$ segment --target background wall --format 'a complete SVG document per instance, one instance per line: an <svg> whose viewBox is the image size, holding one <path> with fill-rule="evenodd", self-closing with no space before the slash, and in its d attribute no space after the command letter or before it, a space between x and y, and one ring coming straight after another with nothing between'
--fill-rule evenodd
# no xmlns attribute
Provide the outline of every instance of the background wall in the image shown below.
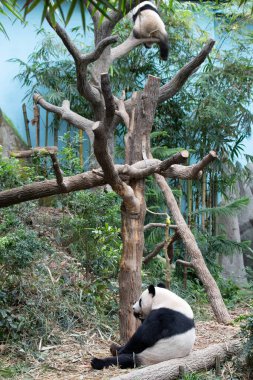
<svg viewBox="0 0 253 380"><path fill-rule="evenodd" d="M22 88L18 80L13 79L19 72L19 64L7 61L12 58L19 58L25 62L42 36L35 34L40 26L41 17L41 13L39 9L35 9L32 13L28 15L26 26L22 25L17 19L14 23L6 17L4 23L9 39L0 33L0 44L1 48L0 53L0 107L3 111L13 122L21 136L26 140L25 130L22 111L22 103L26 92L26 88ZM217 31L217 27L219 23L219 17L213 15L213 19L202 13L196 15L196 23L203 29L207 31L209 35L217 41L216 46L222 44L222 49L231 48L231 42L228 37L224 42L223 37ZM71 28L81 25L81 16L77 10L73 16L67 28L69 34L71 35ZM245 153L249 154L253 154L253 137L245 142ZM88 43L92 43L93 40L91 32L87 32L86 36ZM32 143L35 144L35 128L31 127L31 133ZM33 113L32 104L27 104L28 114L31 117ZM42 26L47 30L52 30L45 21ZM44 141L43 136L43 122L41 128L41 141ZM253 25L248 25L249 31L253 31ZM52 144L52 134L49 138L49 143ZM249 48L249 54L252 54L253 50Z"/></svg>

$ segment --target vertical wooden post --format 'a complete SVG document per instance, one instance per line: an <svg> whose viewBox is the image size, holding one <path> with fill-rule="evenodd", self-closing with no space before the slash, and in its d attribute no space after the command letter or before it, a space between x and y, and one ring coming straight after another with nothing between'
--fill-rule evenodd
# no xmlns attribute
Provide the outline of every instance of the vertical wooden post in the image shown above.
<svg viewBox="0 0 253 380"><path fill-rule="evenodd" d="M206 173L203 173L202 180L202 209L205 209L206 207ZM204 231L206 227L205 221L206 217L205 213L202 213L201 223L202 225L202 230Z"/></svg>
<svg viewBox="0 0 253 380"><path fill-rule="evenodd" d="M59 116L55 114L54 116L53 125L53 134L54 142L54 146L57 146L58 148L58 136L60 124L60 118Z"/></svg>
<svg viewBox="0 0 253 380"><path fill-rule="evenodd" d="M28 148L31 148L32 147L30 134L29 125L29 121L27 116L27 112L25 103L23 103L22 107L24 119L26 134Z"/></svg>
<svg viewBox="0 0 253 380"><path fill-rule="evenodd" d="M45 146L48 146L48 137L49 121L49 113L50 112L46 111L46 115L45 130Z"/></svg>
<svg viewBox="0 0 253 380"><path fill-rule="evenodd" d="M83 167L83 132L80 128L79 131L79 152L80 162L80 166Z"/></svg>
<svg viewBox="0 0 253 380"><path fill-rule="evenodd" d="M36 114L36 146L39 147L40 145L40 107L39 109L38 105L36 105L34 106L35 110L34 110Z"/></svg>
<svg viewBox="0 0 253 380"><path fill-rule="evenodd" d="M188 215L188 225L191 226L192 220L192 215L191 217L192 212L192 208L193 204L192 199L192 180L188 180L187 183L187 199Z"/></svg>
<svg viewBox="0 0 253 380"><path fill-rule="evenodd" d="M164 250L164 254L166 261L166 273L165 284L167 289L170 289L171 279L171 268L170 259L167 250L168 250L169 240L169 226L166 222L165 233L165 239Z"/></svg>

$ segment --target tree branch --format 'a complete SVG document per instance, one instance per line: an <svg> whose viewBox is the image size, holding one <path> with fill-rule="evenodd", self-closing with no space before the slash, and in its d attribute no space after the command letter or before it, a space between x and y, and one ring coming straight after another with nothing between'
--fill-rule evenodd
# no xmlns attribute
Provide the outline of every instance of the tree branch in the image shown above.
<svg viewBox="0 0 253 380"><path fill-rule="evenodd" d="M199 162L191 166L192 168L192 172L193 178L196 177L196 178L198 177L198 173L201 171L213 161L217 158L217 155L215 151L210 151L208 155L207 155Z"/></svg>
<svg viewBox="0 0 253 380"><path fill-rule="evenodd" d="M180 152L179 152L174 155L166 160L159 163L155 169L153 166L148 167L144 169L136 168L135 165L129 166L131 165L126 165L124 166L122 174L125 174L131 177L136 179L143 178L150 175L155 173L159 173L163 174L163 172L167 170L170 166L177 162L185 162L190 154L185 150Z"/></svg>
<svg viewBox="0 0 253 380"><path fill-rule="evenodd" d="M58 151L58 147L54 146L48 146L46 147L36 147L32 149L24 151L20 151L14 152L16 151L11 151L10 154L11 157L20 158L28 158L36 154L43 155L43 156L48 155L52 153L56 153Z"/></svg>
<svg viewBox="0 0 253 380"><path fill-rule="evenodd" d="M71 55L74 59L76 61L81 59L82 55L81 53L74 43L70 38L66 32L64 28L63 28L56 22L54 26L52 23L49 14L47 14L46 18L48 22L51 27L57 34L60 38L67 49Z"/></svg>
<svg viewBox="0 0 253 380"><path fill-rule="evenodd" d="M107 184L106 183L103 178L99 177L95 173L91 172L80 174L74 176L68 177L64 177L63 180L66 187L65 191L59 187L55 179L37 182L13 189L0 192L0 208L5 207L12 205L53 195L82 190L88 189L100 186Z"/></svg>
<svg viewBox="0 0 253 380"><path fill-rule="evenodd" d="M112 94L109 77L108 73L101 73L101 88L104 98L105 103L106 111L104 122L106 126L106 128L110 129L112 125L112 121L115 113L115 103L114 98Z"/></svg>
<svg viewBox="0 0 253 380"><path fill-rule="evenodd" d="M176 230L174 234L175 235L169 236L168 241L166 239L165 241L158 244L156 246L154 250L143 258L143 263L146 264L153 258L158 255L158 254L162 248L164 248L167 244L167 252L168 250L174 242L180 238L180 237ZM168 225L164 225L167 227L169 226ZM171 224L169 227L170 228L171 228ZM172 261L172 258L168 258L171 259Z"/></svg>
<svg viewBox="0 0 253 380"><path fill-rule="evenodd" d="M164 241L159 243L155 246L154 250L147 255L143 258L143 264L147 264L147 263L152 260L151 259L158 255L161 250L162 250L166 243L166 241Z"/></svg>
<svg viewBox="0 0 253 380"><path fill-rule="evenodd" d="M193 264L190 262L179 259L177 261L176 259L176 264L180 264L186 267L189 267L194 268Z"/></svg>
<svg viewBox="0 0 253 380"><path fill-rule="evenodd" d="M112 65L113 61L122 57L128 53L133 49L138 46L144 43L157 43L160 41L156 38L147 38L137 39L133 36L132 32L127 39L122 43L115 47L111 49L111 53L110 62Z"/></svg>
<svg viewBox="0 0 253 380"><path fill-rule="evenodd" d="M125 206L131 214L138 214L140 210L140 205L139 200L135 197L134 192L132 188L122 181L114 164L111 156L109 152L108 143L108 135L111 133L113 124L112 123L115 111L115 105L113 96L111 90L108 73L101 74L101 87L103 94L106 108L105 115L103 122L97 123L93 126L93 131L95 136L94 143L94 152L97 159L104 173L104 177L106 181L118 195L122 197Z"/></svg>
<svg viewBox="0 0 253 380"><path fill-rule="evenodd" d="M95 107L101 106L101 101L99 89L98 89L89 82L87 76L87 68L89 63L95 62L109 45L117 41L117 36L110 36L100 41L95 48L93 52L85 54L82 54L68 35L64 28L62 28L57 22L54 26L50 19L49 15L46 16L47 20L51 27L55 30L57 34L61 39L63 43L75 61L77 77L77 88L80 94L86 99Z"/></svg>
<svg viewBox="0 0 253 380"><path fill-rule="evenodd" d="M210 40L204 47L198 55L189 62L180 70L178 72L171 80L160 88L158 100L158 104L159 104L173 97L182 87L187 80L199 67L204 61L212 49L213 45L215 44L215 40ZM131 99L125 100L125 108L128 113L130 113L133 106L132 105ZM113 54L115 60L119 53L116 46ZM117 119L113 122L116 124L120 121ZM131 44L131 37L129 41L126 45Z"/></svg>
<svg viewBox="0 0 253 380"><path fill-rule="evenodd" d="M148 231L146 230L156 227L166 228L164 227L168 226L164 223L150 223L144 226L144 231ZM170 225L169 228L174 229L178 228L177 227L176 225Z"/></svg>
<svg viewBox="0 0 253 380"><path fill-rule="evenodd" d="M187 167L184 167L180 165L173 165L163 172L162 175L165 177L173 178L188 179L197 179L201 178L202 174L202 170L209 164L217 158L217 156L216 152L210 150L209 154L204 157L200 162Z"/></svg>
<svg viewBox="0 0 253 380"><path fill-rule="evenodd" d="M125 91L123 90L121 98L119 98L119 99L115 97L114 100L117 106L117 110L115 110L115 114L119 116L121 118L125 125L128 130L130 126L130 118L126 110L124 102L125 98Z"/></svg>
<svg viewBox="0 0 253 380"><path fill-rule="evenodd" d="M94 51L90 53L86 54L84 54L81 56L81 60L83 63L84 64L88 65L88 64L96 61L101 55L107 46L111 45L111 44L116 42L118 38L117 36L109 36L100 41L96 46Z"/></svg>
<svg viewBox="0 0 253 380"><path fill-rule="evenodd" d="M57 106L54 105L46 101L40 94L36 93L35 93L33 97L34 101L39 104L46 110L50 112L52 112L60 116L62 120L68 121L69 123L86 132L89 138L91 143L93 143L94 139L94 135L92 131L92 127L94 123L94 122L70 110L70 104L68 100L64 100L61 107Z"/></svg>
<svg viewBox="0 0 253 380"><path fill-rule="evenodd" d="M231 318L227 310L221 295L218 287L216 283L205 264L203 257L194 237L191 231L187 225L182 215L172 192L169 186L164 177L156 173L155 176L156 180L163 193L168 207L177 225L177 230L182 240L185 245L187 252L191 259L192 264L198 277L202 282L205 289L211 305L218 322L227 324L231 322Z"/></svg>
<svg viewBox="0 0 253 380"><path fill-rule="evenodd" d="M204 61L208 55L211 51L215 43L215 40L210 40L197 56L189 62L166 84L160 88L160 92L159 96L158 103L161 103L174 96L182 87L187 80L199 67Z"/></svg>
<svg viewBox="0 0 253 380"><path fill-rule="evenodd" d="M55 173L56 179L58 185L63 191L64 192L68 192L68 190L64 182L64 180L61 169L60 168L59 163L55 154L54 153L50 153L51 161L52 159L53 168Z"/></svg>
<svg viewBox="0 0 253 380"><path fill-rule="evenodd" d="M102 170L91 171L74 176L64 177L63 181L67 188L67 191L61 191L55 180L48 180L23 186L18 188L7 190L0 192L0 208L23 202L30 200L41 198L46 196L60 194L64 192L68 192L82 190L105 185L106 184L115 182L116 187L115 191L127 201L131 204L134 195L131 191L128 193L131 188L122 181L131 181L131 168L134 168L134 173L136 173L136 169L139 169L144 179L147 174L146 168L149 167L149 175L156 173L159 165L160 161L155 159L151 159L140 161L130 166L130 175L123 174L129 170L129 165L114 165L109 154L105 150L104 140L102 138L101 142L102 148L98 142L100 152L98 155L106 158L106 163L102 162L105 170L109 170L109 181ZM180 174L180 178L189 178L188 167L177 165L173 165L171 168L176 166L180 168L178 172ZM174 172L175 178L177 173L175 168ZM119 188L117 192L117 185L119 182ZM98 126L99 122L93 124ZM138 206L133 203L136 207Z"/></svg>

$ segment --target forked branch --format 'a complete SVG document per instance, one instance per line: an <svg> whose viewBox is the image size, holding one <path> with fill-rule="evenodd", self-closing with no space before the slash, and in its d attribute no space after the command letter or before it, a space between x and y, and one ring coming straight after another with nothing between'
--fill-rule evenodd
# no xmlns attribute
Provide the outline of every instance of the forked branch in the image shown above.
<svg viewBox="0 0 253 380"><path fill-rule="evenodd" d="M161 103L174 96L182 87L187 80L200 66L204 61L211 51L215 43L215 41L211 39L201 51L198 55L189 62L180 70L178 72L170 81L160 88L160 92L159 96L158 103Z"/></svg>
<svg viewBox="0 0 253 380"><path fill-rule="evenodd" d="M50 112L52 112L60 116L61 119L66 121L73 125L79 129L85 131L89 138L91 143L93 143L94 137L94 135L92 131L92 127L94 123L94 122L78 114L70 109L70 104L68 100L64 100L61 107L60 106L56 106L46 101L40 94L36 93L35 93L33 97L34 101L39 104L46 110Z"/></svg>
<svg viewBox="0 0 253 380"><path fill-rule="evenodd" d="M108 136L113 127L112 123L115 112L115 105L113 96L111 90L108 73L101 74L101 87L104 98L105 107L106 107L104 120L95 124L93 130L95 138L94 141L94 153L104 173L104 177L107 183L111 185L112 189L122 198L126 208L133 214L138 214L140 210L139 200L135 197L133 189L124 182L122 181L114 164L108 148Z"/></svg>

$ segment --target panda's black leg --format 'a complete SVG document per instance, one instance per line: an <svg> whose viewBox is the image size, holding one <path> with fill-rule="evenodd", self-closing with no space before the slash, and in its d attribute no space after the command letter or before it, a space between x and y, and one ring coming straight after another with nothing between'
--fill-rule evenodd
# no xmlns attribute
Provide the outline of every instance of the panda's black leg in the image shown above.
<svg viewBox="0 0 253 380"><path fill-rule="evenodd" d="M91 365L93 369L100 370L104 368L107 368L114 365L119 367L123 369L126 368L134 368L135 366L135 362L133 354L124 354L114 357L108 357L103 359L93 358L91 361Z"/></svg>
<svg viewBox="0 0 253 380"><path fill-rule="evenodd" d="M112 343L110 347L110 351L112 355L112 356L116 356L118 351L123 347L114 343Z"/></svg>

